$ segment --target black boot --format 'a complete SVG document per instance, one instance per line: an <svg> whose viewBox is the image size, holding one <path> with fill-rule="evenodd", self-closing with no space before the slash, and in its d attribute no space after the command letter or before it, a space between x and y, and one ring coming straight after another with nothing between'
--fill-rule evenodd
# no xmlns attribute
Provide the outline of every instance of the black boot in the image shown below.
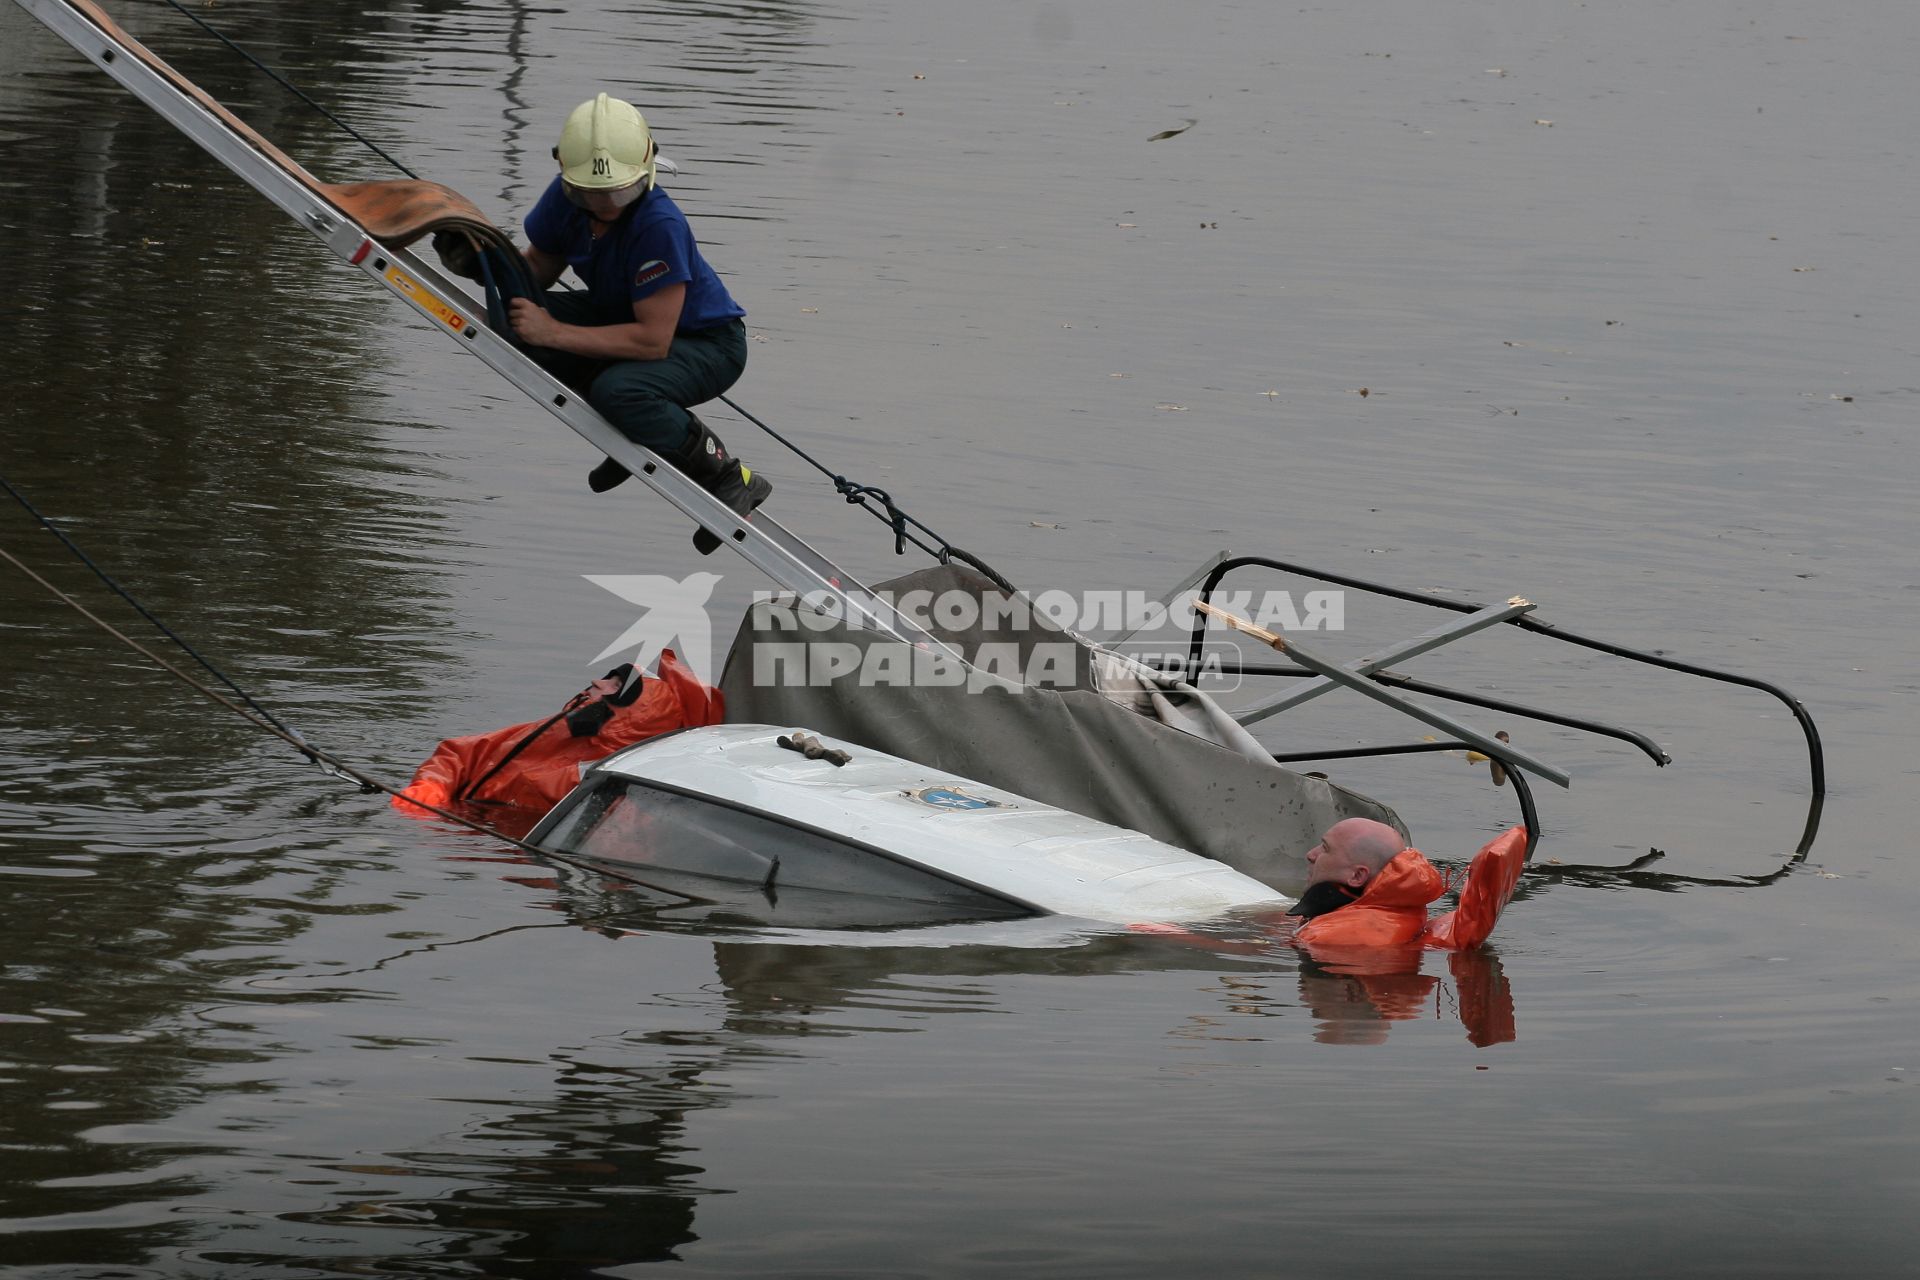
<svg viewBox="0 0 1920 1280"><path fill-rule="evenodd" d="M609 456L589 472L588 481L590 489L596 493L606 492L622 483L630 477L632 472Z"/></svg>
<svg viewBox="0 0 1920 1280"><path fill-rule="evenodd" d="M730 453L722 441L696 416L689 413L692 434L674 460L683 472L742 517L749 516L772 493L771 481L755 474ZM694 545L704 556L721 546L721 537L702 527L693 536Z"/></svg>

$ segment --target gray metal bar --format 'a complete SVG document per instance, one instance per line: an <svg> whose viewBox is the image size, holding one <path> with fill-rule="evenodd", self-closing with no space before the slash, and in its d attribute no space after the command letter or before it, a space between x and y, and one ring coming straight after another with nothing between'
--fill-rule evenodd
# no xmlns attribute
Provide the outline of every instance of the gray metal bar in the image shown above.
<svg viewBox="0 0 1920 1280"><path fill-rule="evenodd" d="M1409 640L1344 664L1344 670L1363 676L1438 648L1457 639L1505 622L1535 608L1534 603L1516 597L1503 605L1489 607L1433 629ZM1334 681L1322 678L1304 682L1267 700L1233 713L1233 718L1243 726L1252 724L1341 687ZM1289 651L1293 649L1293 642L1288 640Z"/></svg>
<svg viewBox="0 0 1920 1280"><path fill-rule="evenodd" d="M1425 723L1459 738L1492 757L1519 765L1563 787L1569 787L1571 778L1568 773L1504 742L1499 741L1436 709L1407 699L1376 684L1365 676L1315 655L1290 638L1282 640L1284 651L1302 666Z"/></svg>
<svg viewBox="0 0 1920 1280"><path fill-rule="evenodd" d="M714 533L777 584L806 598L831 600L849 622L879 630L903 642L950 653L947 647L764 512L746 521L659 456L626 438L581 398L488 328L464 290L411 252L387 248L302 179L152 67L130 45L63 0L15 0L24 9L322 241L344 261L367 274L605 454L619 462L672 505Z"/></svg>

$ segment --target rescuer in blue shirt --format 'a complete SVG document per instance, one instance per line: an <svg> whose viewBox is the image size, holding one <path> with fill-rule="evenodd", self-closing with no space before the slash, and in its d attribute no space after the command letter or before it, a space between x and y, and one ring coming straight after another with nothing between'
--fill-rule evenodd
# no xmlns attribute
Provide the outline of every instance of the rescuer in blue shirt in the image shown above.
<svg viewBox="0 0 1920 1280"><path fill-rule="evenodd" d="M570 113L555 153L561 170L524 221L527 262L539 287L549 289L568 266L587 284L585 292L548 291L541 302L517 298L510 303L513 329L537 362L578 391L623 434L660 454L744 517L764 501L773 486L739 462L688 407L720 396L739 379L747 357L743 313L701 254L683 213L655 182L657 150L643 117L632 105L603 93ZM631 474L609 457L591 472L588 483L595 492L606 491ZM435 241L449 267L466 275L468 265ZM705 552L718 543L696 538Z"/></svg>

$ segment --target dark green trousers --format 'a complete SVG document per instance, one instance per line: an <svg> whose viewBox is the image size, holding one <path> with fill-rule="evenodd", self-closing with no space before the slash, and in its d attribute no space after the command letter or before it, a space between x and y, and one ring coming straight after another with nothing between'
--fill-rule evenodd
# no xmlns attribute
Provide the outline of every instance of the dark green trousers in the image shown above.
<svg viewBox="0 0 1920 1280"><path fill-rule="evenodd" d="M736 383L745 368L747 341L743 322L737 319L704 330L677 332L666 357L656 360L603 360L540 347L529 347L529 353L542 367L586 397L589 403L630 439L668 457L679 454L691 434L689 407L716 398ZM551 313L566 324L591 325L595 323L586 293L549 292L543 300Z"/></svg>

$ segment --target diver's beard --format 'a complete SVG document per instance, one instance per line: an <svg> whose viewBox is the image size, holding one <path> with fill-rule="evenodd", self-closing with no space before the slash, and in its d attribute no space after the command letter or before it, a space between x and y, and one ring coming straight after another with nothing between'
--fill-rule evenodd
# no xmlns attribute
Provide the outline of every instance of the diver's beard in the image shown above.
<svg viewBox="0 0 1920 1280"><path fill-rule="evenodd" d="M1360 897L1362 891L1334 881L1324 881L1310 885L1303 891L1295 905L1287 915L1310 919L1349 905Z"/></svg>

